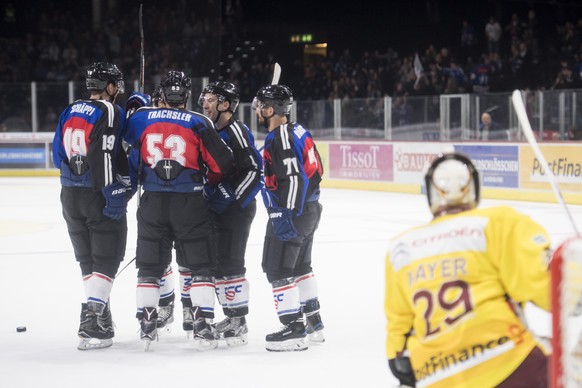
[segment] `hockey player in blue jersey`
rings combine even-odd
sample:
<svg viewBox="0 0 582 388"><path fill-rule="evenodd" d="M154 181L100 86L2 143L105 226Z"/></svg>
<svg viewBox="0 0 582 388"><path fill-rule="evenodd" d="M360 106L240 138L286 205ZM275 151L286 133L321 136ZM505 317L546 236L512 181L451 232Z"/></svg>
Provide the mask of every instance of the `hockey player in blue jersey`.
<svg viewBox="0 0 582 388"><path fill-rule="evenodd" d="M249 283L246 278L245 255L251 225L256 213L256 195L263 186L261 174L262 162L260 154L256 148L253 135L246 125L233 117L241 98L238 89L233 83L222 81L213 81L203 88L198 103L203 109L204 114L213 121L220 136L233 151L235 168L226 180L216 185L207 184L204 188L205 199L212 210L217 246L216 292L226 318L215 325L220 336L226 340L227 346L246 345L248 329L245 317L248 313L249 297Z"/></svg>
<svg viewBox="0 0 582 388"><path fill-rule="evenodd" d="M126 206L130 195L128 161L121 145L120 134L125 122L125 111L115 103L116 96L124 92L123 74L114 64L103 62L96 62L89 66L85 74L87 88L90 92L90 98L75 101L63 111L57 125L53 142L53 162L60 171L62 211L76 258L80 266L85 294L82 306L78 334L81 339L77 349L83 350L110 347L114 333L109 299L115 276L125 253L127 233Z"/></svg>
<svg viewBox="0 0 582 388"><path fill-rule="evenodd" d="M185 109L191 90L191 80L181 71L169 71L160 82L161 96L157 107L142 106L129 117L126 128L125 140L139 151L131 154L132 179L139 179L144 191L137 214L138 230L136 265L138 269L137 298L137 317L141 327L140 338L146 341L146 351L152 341L157 339L158 304L160 296L160 281L172 260L172 247L176 248L178 265L191 271L190 297L192 305L190 312L193 322L193 336L196 350L214 349L217 345L213 326L215 290L213 274L215 270L215 247L213 239L211 214L202 194L204 181L216 186L231 169L233 164L233 154L216 132L213 123L203 115Z"/></svg>
<svg viewBox="0 0 582 388"><path fill-rule="evenodd" d="M271 85L262 88L257 92L253 104L259 123L267 129L263 154L263 169L265 184L262 194L269 216L263 250L262 267L272 287L273 295L280 322L285 326L282 330L266 336L266 348L270 351L298 351L307 349L306 334L310 342L320 343L324 341L317 286L317 282L311 266L311 254L314 236L321 217L322 207L319 202L320 188L323 172L320 156L310 133L300 125L290 121L290 113L293 102L292 91L285 85Z"/></svg>

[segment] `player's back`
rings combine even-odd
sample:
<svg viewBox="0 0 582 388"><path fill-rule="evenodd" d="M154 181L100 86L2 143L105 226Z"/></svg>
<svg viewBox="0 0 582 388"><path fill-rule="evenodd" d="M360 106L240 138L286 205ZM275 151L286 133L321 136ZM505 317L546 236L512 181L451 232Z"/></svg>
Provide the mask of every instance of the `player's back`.
<svg viewBox="0 0 582 388"><path fill-rule="evenodd" d="M397 352L402 345L400 337L413 328L413 334L408 338L407 347L419 386L453 387L495 386L512 373L537 344L507 301L507 294L520 303L531 299L543 308L549 309L549 280L542 254L549 245L549 240L545 231L530 219L508 207L497 207L473 210L438 217L426 226L415 228L396 237L392 242L387 264L388 278L386 306L388 317L388 347L395 346L392 351Z"/></svg>

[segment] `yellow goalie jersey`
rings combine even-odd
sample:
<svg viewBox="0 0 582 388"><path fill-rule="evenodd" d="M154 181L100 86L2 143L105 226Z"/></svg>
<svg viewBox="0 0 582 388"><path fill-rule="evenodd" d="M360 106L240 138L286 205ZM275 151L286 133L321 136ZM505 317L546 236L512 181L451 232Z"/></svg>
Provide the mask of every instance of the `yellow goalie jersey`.
<svg viewBox="0 0 582 388"><path fill-rule="evenodd" d="M550 310L548 259L550 241L546 231L530 218L506 206L470 210L436 218L427 225L411 229L393 239L386 261L385 311L387 318L387 358L391 359L404 350L408 350L418 387L492 387L502 382L520 365L537 343L513 310L508 298L519 303L530 301L546 310Z"/></svg>

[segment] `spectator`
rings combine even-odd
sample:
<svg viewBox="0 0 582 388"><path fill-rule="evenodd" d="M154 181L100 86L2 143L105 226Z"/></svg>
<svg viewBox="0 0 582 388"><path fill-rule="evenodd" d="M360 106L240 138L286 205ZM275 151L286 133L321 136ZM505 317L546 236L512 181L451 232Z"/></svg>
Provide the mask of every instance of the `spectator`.
<svg viewBox="0 0 582 388"><path fill-rule="evenodd" d="M574 72L570 66L567 61L562 61L560 65L560 70L551 88L552 90L557 89L575 89L582 88L582 83L579 72Z"/></svg>
<svg viewBox="0 0 582 388"><path fill-rule="evenodd" d="M470 71L469 75L472 91L480 94L489 92L489 80L493 69L490 65L490 60L488 54L481 54L481 60L473 65Z"/></svg>
<svg viewBox="0 0 582 388"><path fill-rule="evenodd" d="M481 123L479 127L479 132L477 138L481 140L491 140L495 139L497 140L503 138L507 141L506 133L500 133L500 129L499 125L492 120L490 113L486 112L481 115Z"/></svg>
<svg viewBox="0 0 582 388"><path fill-rule="evenodd" d="M502 34L502 29L500 25L494 17L490 15L489 21L485 27L485 34L488 44L488 50L490 54L493 53L499 54L500 50L500 41Z"/></svg>

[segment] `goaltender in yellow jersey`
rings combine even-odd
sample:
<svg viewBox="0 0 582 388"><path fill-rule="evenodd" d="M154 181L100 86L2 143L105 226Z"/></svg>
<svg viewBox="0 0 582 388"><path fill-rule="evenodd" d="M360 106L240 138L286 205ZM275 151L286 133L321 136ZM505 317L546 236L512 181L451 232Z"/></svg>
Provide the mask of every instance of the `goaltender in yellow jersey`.
<svg viewBox="0 0 582 388"><path fill-rule="evenodd" d="M547 387L547 356L520 317L520 304L530 301L549 312L550 306L548 261L550 242L547 232L529 217L507 206L478 209L479 195L479 176L470 160L461 153L449 153L434 160L426 176L426 192L434 219L426 225L414 228L393 238L386 262L386 282L385 309L387 320L387 338L386 349L390 369L405 387Z"/></svg>

